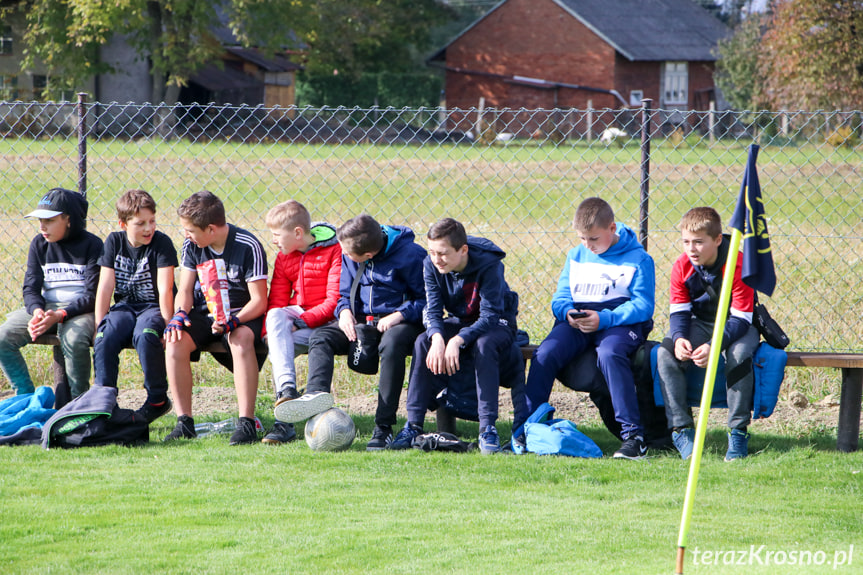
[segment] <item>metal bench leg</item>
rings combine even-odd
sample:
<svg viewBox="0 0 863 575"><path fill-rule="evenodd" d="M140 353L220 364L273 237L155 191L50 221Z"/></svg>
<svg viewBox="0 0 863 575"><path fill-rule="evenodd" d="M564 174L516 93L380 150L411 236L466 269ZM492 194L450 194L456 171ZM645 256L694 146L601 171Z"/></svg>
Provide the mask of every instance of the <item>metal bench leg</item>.
<svg viewBox="0 0 863 575"><path fill-rule="evenodd" d="M837 450L844 452L852 452L858 449L861 413L861 398L863 398L863 369L857 368L842 368L842 383L837 438Z"/></svg>
<svg viewBox="0 0 863 575"><path fill-rule="evenodd" d="M71 401L71 392L66 375L65 364L65 360L59 345L53 346L53 364L52 364L54 383L55 403L55 409L59 409Z"/></svg>

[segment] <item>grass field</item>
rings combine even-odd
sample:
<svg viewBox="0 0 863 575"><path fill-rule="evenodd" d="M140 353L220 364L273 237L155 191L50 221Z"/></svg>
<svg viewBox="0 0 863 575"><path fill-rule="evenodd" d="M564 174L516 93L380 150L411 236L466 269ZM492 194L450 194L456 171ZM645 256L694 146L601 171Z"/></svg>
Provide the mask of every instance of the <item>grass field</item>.
<svg viewBox="0 0 863 575"><path fill-rule="evenodd" d="M167 446L155 444L140 448L107 447L68 451L27 447L0 449L3 504L0 513L0 569L4 573L262 573L557 573L672 574L688 466L677 457L661 455L642 462L522 456L404 452L365 453L364 448L374 424L369 417L356 418L361 435L348 453L313 453L301 442L277 448L260 445L230 448L223 436ZM752 438L753 457L730 465L721 461L726 440L719 430L709 432L690 535L685 573L862 573L863 556L853 555L850 565L796 565L703 565L705 551L738 553L762 546L772 553L821 553L832 562L838 552L862 548L860 493L863 487L863 453L837 454L832 437L816 434L800 439L763 435ZM587 427L608 455L618 445L606 431ZM167 417L150 431L154 440L166 433L172 422ZM476 438L476 424L459 424L461 435Z"/></svg>

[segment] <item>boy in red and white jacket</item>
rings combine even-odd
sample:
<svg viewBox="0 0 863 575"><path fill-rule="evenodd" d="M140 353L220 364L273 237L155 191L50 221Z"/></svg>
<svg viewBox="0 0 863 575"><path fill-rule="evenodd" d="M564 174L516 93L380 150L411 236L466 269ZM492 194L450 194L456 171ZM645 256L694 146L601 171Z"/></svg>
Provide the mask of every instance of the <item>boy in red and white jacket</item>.
<svg viewBox="0 0 863 575"><path fill-rule="evenodd" d="M683 459L688 459L692 454L694 435L693 419L686 397L686 370L691 363L703 368L707 365L729 244L728 236L723 236L721 218L712 207L698 207L690 210L683 216L680 226L684 252L673 265L670 286L670 331L657 353L657 364L668 422L673 431L672 439ZM752 357L759 343L759 335L752 323L754 291L741 280L742 258L738 258L733 280L731 300L722 341L727 387L728 419L728 448L725 461L747 457L749 435L746 430L750 421L754 384Z"/></svg>
<svg viewBox="0 0 863 575"><path fill-rule="evenodd" d="M295 353L307 353L309 338L316 328L335 322L334 312L339 298L339 286L341 270L341 249L336 237L336 227L325 223L312 223L308 210L300 202L289 200L271 208L266 217L266 223L272 234L273 242L279 249L270 286L266 324L267 341L276 393L276 404L299 397L296 386ZM263 443L278 444L292 441L297 438L293 424L276 421L272 430L263 439Z"/></svg>

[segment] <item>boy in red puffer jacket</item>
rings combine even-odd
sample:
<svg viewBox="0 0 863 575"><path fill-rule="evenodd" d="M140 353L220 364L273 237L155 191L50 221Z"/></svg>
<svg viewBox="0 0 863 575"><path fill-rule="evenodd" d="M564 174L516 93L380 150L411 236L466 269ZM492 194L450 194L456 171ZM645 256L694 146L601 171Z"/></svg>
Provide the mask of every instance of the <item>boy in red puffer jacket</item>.
<svg viewBox="0 0 863 575"><path fill-rule="evenodd" d="M310 335L319 327L335 322L334 311L339 298L339 285L341 269L341 249L336 237L336 227L325 223L312 223L308 210L300 202L289 200L271 208L266 217L266 223L272 234L273 242L279 249L270 286L266 324L267 341L276 393L276 405L298 397L294 359L296 353L307 353ZM293 423L286 423L276 420L272 430L263 438L262 443L275 444L287 443L296 439Z"/></svg>

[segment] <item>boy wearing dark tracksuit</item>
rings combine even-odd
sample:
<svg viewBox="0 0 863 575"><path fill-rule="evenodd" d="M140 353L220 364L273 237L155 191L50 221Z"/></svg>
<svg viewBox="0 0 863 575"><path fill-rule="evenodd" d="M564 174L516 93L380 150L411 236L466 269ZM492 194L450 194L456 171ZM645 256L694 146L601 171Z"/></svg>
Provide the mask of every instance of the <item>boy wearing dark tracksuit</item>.
<svg viewBox="0 0 863 575"><path fill-rule="evenodd" d="M300 421L328 409L333 403L331 392L335 355L348 355L350 343L357 340L357 323L374 323L380 336L378 348L380 360L378 401L373 435L367 446L368 450L383 450L392 440L392 427L395 423L399 399L405 379L405 360L412 352L414 341L422 331L422 311L426 303L421 266L426 252L414 242L414 232L408 227L382 225L369 215L364 214L350 219L337 230L337 237L343 251L338 304L334 312L339 324L319 327L310 337L308 356L308 380L305 394L299 398L281 403L275 409L276 419L290 423Z"/></svg>
<svg viewBox="0 0 863 575"><path fill-rule="evenodd" d="M46 332L58 334L73 399L88 390L91 367L90 348L94 331L94 304L99 275L98 259L102 250L102 241L93 234L86 231L87 200L80 193L55 187L39 201L38 208L26 217L39 218L40 232L30 243L23 288L24 308L11 312L0 329L0 367L17 394L33 393L34 386L20 349Z"/></svg>
<svg viewBox="0 0 863 575"><path fill-rule="evenodd" d="M156 229L156 204L151 195L142 190L129 190L117 201L117 214L122 231L113 232L107 237L99 263L101 269L96 298L95 315L97 330L94 346L94 359L95 385L117 387L121 351L130 344L134 345L142 367L147 398L137 412L150 423L170 411L172 404L168 397L168 382L162 338L167 323L173 315L174 286L174 269L178 265L177 252L170 238ZM115 302L111 307L112 294Z"/></svg>
<svg viewBox="0 0 863 575"><path fill-rule="evenodd" d="M501 363L508 358L516 331L517 295L509 289L504 277L504 252L489 240L467 236L462 224L447 217L433 225L428 234L429 256L422 262L427 300L425 315L426 333L416 341L407 400L408 421L391 445L392 450L409 448L413 439L421 433L426 411L435 397L460 370L462 361L472 364L476 384L480 430L479 445L482 453L500 452L500 442L495 425L498 415L498 392L501 379ZM525 369L519 353L520 365L514 369ZM444 309L450 317L444 321ZM525 414L517 413L517 418Z"/></svg>
<svg viewBox="0 0 863 575"><path fill-rule="evenodd" d="M614 458L639 459L647 452L629 356L644 342L651 328L655 301L655 274L653 261L638 241L635 233L627 226L615 222L613 211L607 202L599 198L588 198L580 204L576 212L574 226L582 245L569 250L551 305L556 322L551 332L534 352L527 381L528 408L531 413L548 400L556 374L591 345L596 347L599 367L607 381L617 421L621 423L623 443Z"/></svg>

